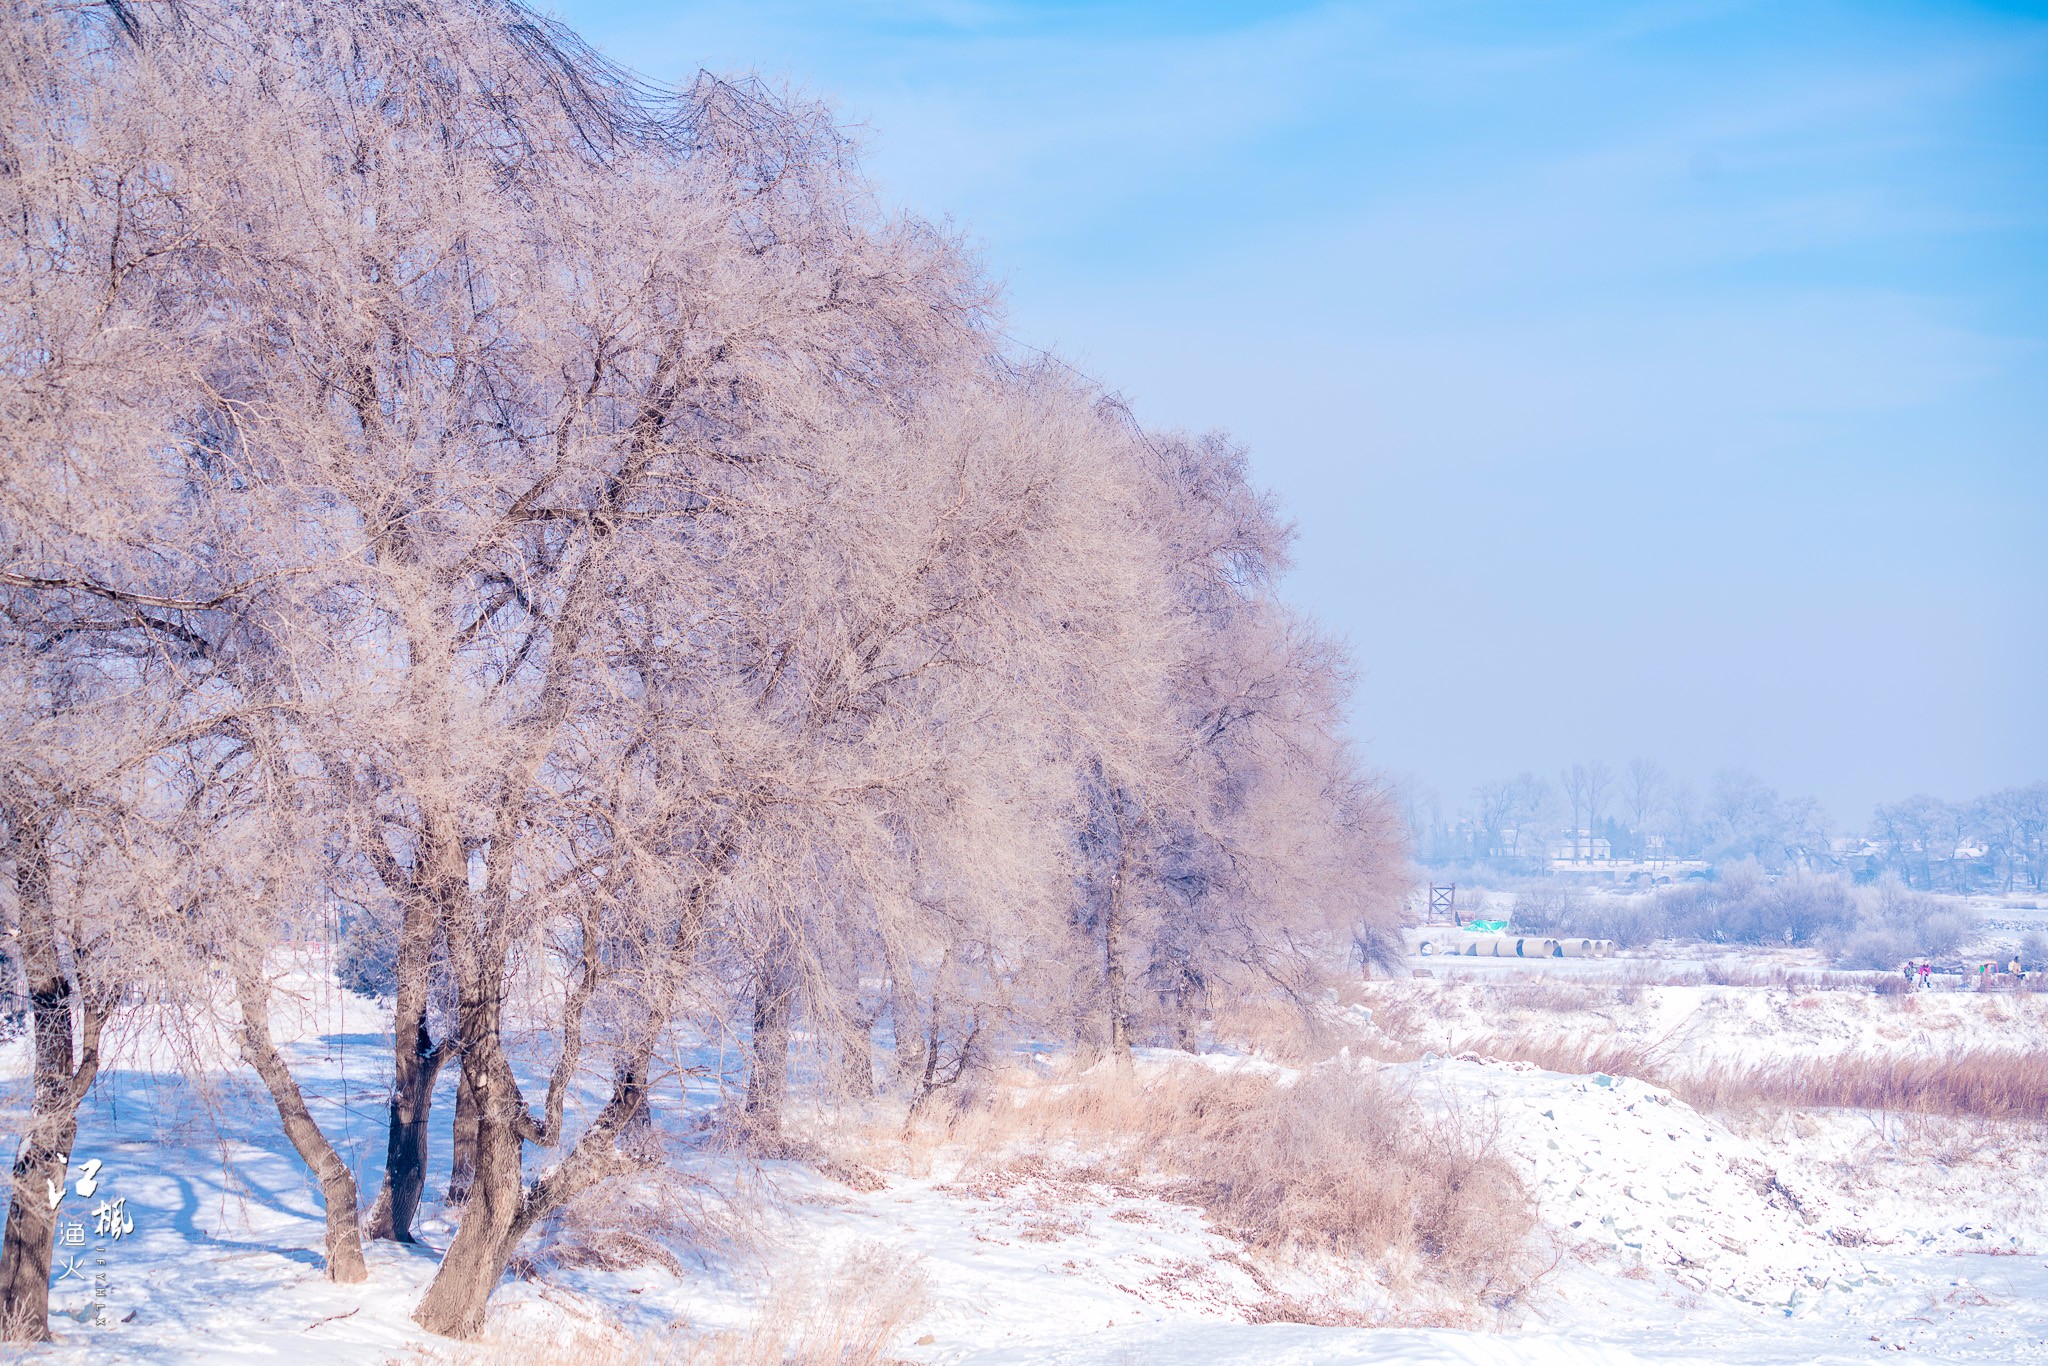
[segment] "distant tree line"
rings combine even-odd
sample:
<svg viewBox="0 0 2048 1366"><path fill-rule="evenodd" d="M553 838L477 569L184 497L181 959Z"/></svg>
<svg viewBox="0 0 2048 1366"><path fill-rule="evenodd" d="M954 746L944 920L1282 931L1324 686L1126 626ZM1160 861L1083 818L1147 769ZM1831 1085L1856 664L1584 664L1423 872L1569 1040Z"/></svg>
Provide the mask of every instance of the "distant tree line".
<svg viewBox="0 0 2048 1366"><path fill-rule="evenodd" d="M1951 892L1982 891L2048 890L2048 781L1994 791L1970 801L1953 803L1922 794L1877 807L1864 837L1870 849L1862 858L1867 869L1894 872L1908 887Z"/></svg>
<svg viewBox="0 0 2048 1366"><path fill-rule="evenodd" d="M1622 862L1753 859L1769 868L1824 866L1832 856L1825 820L1813 798L1785 797L1754 774L1736 768L1716 773L1704 791L1688 779L1673 776L1656 760L1637 758L1618 770L1598 760L1570 764L1553 780L1530 771L1477 786L1463 806L1447 810L1434 793L1417 783L1394 785L1418 858L1427 863L1484 862L1505 870L1540 871L1553 856L1589 860L1595 857Z"/></svg>
<svg viewBox="0 0 2048 1366"><path fill-rule="evenodd" d="M1979 930L1976 918L1953 901L1908 889L1893 875L1861 887L1839 876L1799 872L1772 879L1753 861L1730 864L1711 880L1664 887L1654 896L1595 897L1555 883L1516 894L1512 917L1519 929L1604 937L1627 947L1668 940L1737 945L1810 947L1823 950L1838 967L1886 970L1914 957L1945 958ZM2005 951L2021 953L2029 966L2040 967L2045 947L2037 934Z"/></svg>
<svg viewBox="0 0 2048 1366"><path fill-rule="evenodd" d="M2048 887L2048 781L2008 788L1967 801L1949 802L1922 794L1877 807L1864 833L1833 837L1817 800L1786 795L1740 768L1717 772L1703 790L1651 759L1637 758L1618 771L1599 761L1574 762L1551 779L1530 771L1477 786L1462 806L1448 811L1437 795L1418 782L1396 783L1394 790L1419 861L1429 865L1484 864L1505 872L1535 873L1549 868L1553 857L1648 864L1694 861L1718 865L1750 860L1767 871L1842 872L1867 882L1893 873L1906 888L1946 892L2040 890Z"/></svg>

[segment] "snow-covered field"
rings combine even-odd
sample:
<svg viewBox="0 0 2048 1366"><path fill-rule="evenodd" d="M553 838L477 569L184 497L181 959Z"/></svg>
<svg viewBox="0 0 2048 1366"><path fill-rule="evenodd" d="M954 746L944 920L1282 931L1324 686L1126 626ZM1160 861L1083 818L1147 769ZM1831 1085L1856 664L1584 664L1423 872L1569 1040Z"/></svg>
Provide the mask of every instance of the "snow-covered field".
<svg viewBox="0 0 2048 1366"><path fill-rule="evenodd" d="M708 1183L621 1193L617 1208L537 1251L525 1278L508 1281L494 1301L487 1352L522 1360L552 1340L581 1362L592 1342L635 1339L648 1359L689 1359L692 1340L734 1343L764 1320L817 1321L893 1296L903 1312L889 1354L902 1362L2048 1362L2048 1127L1865 1112L1704 1113L1634 1077L1551 1073L1463 1046L1483 1037L1594 1038L1655 1046L1661 1057L1735 1063L1857 1050L2048 1049L2048 995L1938 991L1880 996L1868 987L1770 976L1789 963L1756 956L1751 980L1712 986L1682 964L1427 965L1433 977L1376 981L1330 1015L1331 1056L1291 1067L1225 1054L1147 1053L1140 1070L1218 1065L1280 1072L1311 1066L1372 1070L1424 1107L1490 1137L1538 1202L1536 1288L1508 1307L1449 1311L1442 1296L1367 1269L1258 1256L1154 1189L1064 1176L934 1143L900 1149L871 1140L855 1162L742 1164L710 1150L685 1165ZM170 1067L167 1041L137 1032L88 1106L76 1161L99 1158L101 1197L124 1196L135 1229L117 1242L94 1235L88 1204L73 1197L63 1215L86 1224L84 1249L59 1247L50 1361L461 1361L471 1352L426 1338L407 1316L433 1269L433 1252L374 1243L368 1286L332 1286L320 1277L318 1195L247 1076L224 1065L196 1081ZM381 1170L388 1018L375 1003L308 976L299 1020L279 1024L320 1119L356 1164L367 1194ZM695 1117L715 1100L716 1075L693 1077L686 1108L671 1083L662 1117L685 1150ZM676 1264L607 1269L606 1245L645 1235L676 1249ZM430 1206L422 1232L444 1246L450 1227ZM0 1058L19 1080L27 1055L19 1039ZM93 1310L93 1275L106 1275L104 1312Z"/></svg>

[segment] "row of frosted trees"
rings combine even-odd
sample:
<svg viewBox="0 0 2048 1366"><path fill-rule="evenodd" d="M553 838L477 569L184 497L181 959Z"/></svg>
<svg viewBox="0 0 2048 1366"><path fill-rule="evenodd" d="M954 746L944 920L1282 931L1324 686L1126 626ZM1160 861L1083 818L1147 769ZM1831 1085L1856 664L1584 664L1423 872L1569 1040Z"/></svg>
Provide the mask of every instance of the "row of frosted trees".
<svg viewBox="0 0 2048 1366"><path fill-rule="evenodd" d="M659 1162L663 1041L724 1020L752 1040L740 1126L773 1140L791 1095L886 1093L919 1106L1033 1034L1126 1060L1135 1041L1190 1042L1216 993L1298 992L1394 905L1397 861L1386 805L1339 739L1342 655L1270 594L1288 535L1227 442L1156 434L1058 368L1015 364L998 344L986 283L944 235L878 210L825 112L706 77L680 93L644 87L553 25L501 0L426 6L281 0L54 6L9 0L0 37L0 349L0 806L7 919L33 1018L34 1088L0 1255L0 1314L11 1337L47 1336L50 1204L115 1016L144 1008L219 1028L260 1078L326 1200L328 1274L360 1281L363 1237L410 1240L435 1126L454 1151L461 1223L415 1316L434 1332L471 1335L521 1238L591 1184ZM385 964L396 1011L384 1176L366 1192L321 1129L270 1026L278 945L326 933L344 907L352 953Z"/></svg>

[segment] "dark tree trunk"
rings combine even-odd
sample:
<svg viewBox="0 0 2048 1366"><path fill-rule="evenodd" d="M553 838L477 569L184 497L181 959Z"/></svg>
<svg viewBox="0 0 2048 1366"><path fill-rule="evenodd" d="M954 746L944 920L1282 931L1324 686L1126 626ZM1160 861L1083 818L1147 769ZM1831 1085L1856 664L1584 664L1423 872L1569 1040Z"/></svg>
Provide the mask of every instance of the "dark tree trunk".
<svg viewBox="0 0 2048 1366"><path fill-rule="evenodd" d="M534 1131L514 1090L507 1099L505 1085L481 1079L476 1174L460 1227L412 1319L425 1329L446 1336L468 1340L481 1333L486 1307L521 1240L541 1218L593 1184L640 1169L640 1162L617 1151L616 1139L631 1129L644 1106L644 1091L630 1077L645 1075L652 1042L663 1021L657 1021L616 1085L609 1103L562 1162L530 1186L521 1186L520 1163L524 1138ZM513 1080L508 1067L500 1073L502 1084ZM464 1067L473 1066L465 1052Z"/></svg>
<svg viewBox="0 0 2048 1366"><path fill-rule="evenodd" d="M13 1167L12 1191L0 1254L0 1336L11 1342L34 1342L50 1340L48 1320L50 1278L57 1210L49 1201L49 1192L62 1192L76 1131L75 1119L70 1123L59 1122L29 1137Z"/></svg>
<svg viewBox="0 0 2048 1366"><path fill-rule="evenodd" d="M463 1068L458 1084L453 1124L451 1151L451 1174L447 1197L450 1203L458 1205L464 1201L474 1178L478 1124L476 1092L468 1071Z"/></svg>
<svg viewBox="0 0 2048 1366"><path fill-rule="evenodd" d="M243 1022L243 1053L265 1083L279 1112L285 1134L320 1182L326 1217L326 1272L330 1279L343 1283L360 1283L367 1279L358 1214L358 1189L352 1172L310 1114L298 1084L271 1040L268 988L256 973L245 971L236 983Z"/></svg>
<svg viewBox="0 0 2048 1366"><path fill-rule="evenodd" d="M396 1070L390 1104L386 1167L383 1184L369 1218L371 1237L407 1243L413 1242L412 1227L424 1189L429 1149L429 1122L433 1092L446 1053L432 1045L422 1013L413 1023L411 1047L401 1047L395 1052Z"/></svg>
<svg viewBox="0 0 2048 1366"><path fill-rule="evenodd" d="M1114 896L1105 923L1105 982L1107 1001L1110 1048L1119 1068L1128 1068L1132 1063L1130 1024L1121 938L1120 911Z"/></svg>
<svg viewBox="0 0 2048 1366"><path fill-rule="evenodd" d="M923 1051L923 1063L916 1093L909 1108L909 1117L914 1120L925 1114L936 1096L943 1090L959 1085L963 1078L988 1075L984 1051L977 1047L981 1039L983 1026L978 1011L969 1018L967 1031L950 1063L942 1064L944 1041L941 1036L941 1006L936 991L930 1005L930 1023Z"/></svg>
<svg viewBox="0 0 2048 1366"><path fill-rule="evenodd" d="M446 1052L433 1044L426 1021L431 953L435 931L435 907L430 899L416 895L407 899L397 961L394 1031L394 1078L389 1106L386 1165L382 1183L368 1220L370 1237L412 1243L412 1227L423 1192L429 1153L429 1123L433 1094Z"/></svg>
<svg viewBox="0 0 2048 1366"><path fill-rule="evenodd" d="M0 1249L0 1337L17 1342L49 1341L49 1288L58 1207L65 1193L79 1106L97 1072L98 1038L103 1012L83 1000L83 1056L73 1065L74 992L60 959L50 877L47 824L29 819L18 824L12 836L23 965L33 1019L33 1093L29 1123L12 1170L12 1191Z"/></svg>
<svg viewBox="0 0 2048 1366"><path fill-rule="evenodd" d="M563 1098L577 1063L582 1012L594 984L595 948L585 924L585 972L564 1016L563 1048L550 1083L545 1124L533 1122L504 1050L500 1022L506 987L505 934L513 866L509 852L518 840L528 788L568 711L568 675L598 595L604 591L603 560L594 544L570 584L555 622L546 677L530 731L536 740L503 776L486 875L484 921L498 928L478 934L474 921L453 912L463 901L467 872L456 843L444 836L435 843L447 855L437 886L443 936L459 984L458 1037L462 1074L472 1087L476 1117L473 1172L460 1226L413 1318L424 1329L468 1339L481 1332L485 1308L516 1247L533 1222L595 1180L634 1167L614 1146L634 1099L622 1098L616 1085L612 1100L564 1161L530 1191L522 1183L522 1147L529 1138L548 1146L560 1141ZM648 469L662 428L680 390L671 380L674 354L663 351L648 398L634 424L629 457L603 488L601 511L615 512ZM668 987L634 1050L633 1077L641 1077L666 1021L668 1003L694 953L702 922L705 887L696 887L666 961ZM594 542L609 536L610 518L590 522Z"/></svg>

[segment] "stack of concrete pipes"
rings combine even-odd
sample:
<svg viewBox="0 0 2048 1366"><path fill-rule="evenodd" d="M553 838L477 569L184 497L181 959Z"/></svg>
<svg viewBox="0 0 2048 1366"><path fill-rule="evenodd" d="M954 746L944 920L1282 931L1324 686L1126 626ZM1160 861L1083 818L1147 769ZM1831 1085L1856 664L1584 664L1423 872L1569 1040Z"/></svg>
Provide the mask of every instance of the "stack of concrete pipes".
<svg viewBox="0 0 2048 1366"><path fill-rule="evenodd" d="M1612 949L1612 942L1604 939L1535 937L1510 934L1471 934L1461 936L1443 948L1463 956L1541 958L1564 957L1607 957Z"/></svg>

